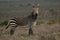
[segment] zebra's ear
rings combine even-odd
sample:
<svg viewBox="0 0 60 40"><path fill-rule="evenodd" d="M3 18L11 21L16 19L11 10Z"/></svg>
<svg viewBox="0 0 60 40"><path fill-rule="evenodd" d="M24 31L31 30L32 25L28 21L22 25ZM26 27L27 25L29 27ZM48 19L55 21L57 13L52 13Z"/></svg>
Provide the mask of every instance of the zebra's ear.
<svg viewBox="0 0 60 40"><path fill-rule="evenodd" d="M33 4L33 9L35 6L35 4Z"/></svg>
<svg viewBox="0 0 60 40"><path fill-rule="evenodd" d="M37 5L39 8L39 3Z"/></svg>

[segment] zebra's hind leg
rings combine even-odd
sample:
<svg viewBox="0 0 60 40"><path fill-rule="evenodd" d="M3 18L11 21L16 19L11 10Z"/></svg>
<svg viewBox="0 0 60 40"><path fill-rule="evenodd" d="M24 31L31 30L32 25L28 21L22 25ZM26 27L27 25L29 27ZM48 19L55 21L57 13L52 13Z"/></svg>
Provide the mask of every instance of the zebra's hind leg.
<svg viewBox="0 0 60 40"><path fill-rule="evenodd" d="M13 35L14 34L15 28L13 26L10 31L10 35Z"/></svg>
<svg viewBox="0 0 60 40"><path fill-rule="evenodd" d="M33 35L33 31L32 28L29 28L29 35Z"/></svg>
<svg viewBox="0 0 60 40"><path fill-rule="evenodd" d="M10 31L10 35L13 35L15 31L15 29L17 26L16 27L12 27Z"/></svg>

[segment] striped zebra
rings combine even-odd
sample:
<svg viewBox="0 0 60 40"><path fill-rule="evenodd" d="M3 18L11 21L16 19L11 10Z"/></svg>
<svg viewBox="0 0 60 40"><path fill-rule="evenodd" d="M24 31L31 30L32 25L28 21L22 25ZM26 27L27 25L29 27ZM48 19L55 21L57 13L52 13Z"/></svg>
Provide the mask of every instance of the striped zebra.
<svg viewBox="0 0 60 40"><path fill-rule="evenodd" d="M32 25L35 23L39 12L38 13L39 7L38 9L39 4L33 4L33 9L30 15L29 15L25 17L14 17L10 19L6 28L7 29L10 25L11 27L10 33L11 35L14 34L15 28L19 26L17 25L22 26L28 25L29 27L29 35L33 35Z"/></svg>

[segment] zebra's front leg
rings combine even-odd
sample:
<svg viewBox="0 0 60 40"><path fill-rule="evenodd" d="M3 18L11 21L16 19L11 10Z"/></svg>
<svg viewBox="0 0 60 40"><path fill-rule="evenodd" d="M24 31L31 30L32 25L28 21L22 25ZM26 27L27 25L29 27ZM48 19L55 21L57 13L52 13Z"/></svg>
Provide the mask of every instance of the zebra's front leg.
<svg viewBox="0 0 60 40"><path fill-rule="evenodd" d="M33 30L32 29L33 25L32 27L33 23L34 22L30 22L28 23L29 29L29 36L32 35L33 35Z"/></svg>
<svg viewBox="0 0 60 40"><path fill-rule="evenodd" d="M29 35L33 35L33 31L31 27L29 29Z"/></svg>

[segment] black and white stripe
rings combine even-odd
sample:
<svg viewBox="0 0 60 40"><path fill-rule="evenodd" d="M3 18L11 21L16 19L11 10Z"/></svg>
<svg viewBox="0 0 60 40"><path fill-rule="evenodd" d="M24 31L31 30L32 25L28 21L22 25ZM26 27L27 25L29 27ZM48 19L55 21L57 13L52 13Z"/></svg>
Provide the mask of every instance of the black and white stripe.
<svg viewBox="0 0 60 40"><path fill-rule="evenodd" d="M16 23L15 17L14 19L10 19L6 28L7 29L9 27L16 27L17 24Z"/></svg>

